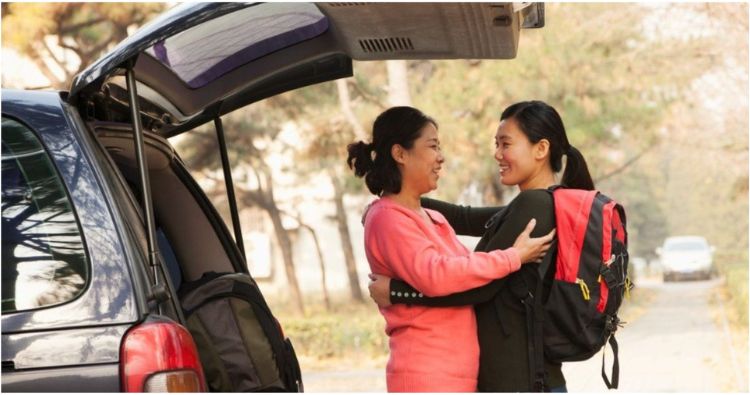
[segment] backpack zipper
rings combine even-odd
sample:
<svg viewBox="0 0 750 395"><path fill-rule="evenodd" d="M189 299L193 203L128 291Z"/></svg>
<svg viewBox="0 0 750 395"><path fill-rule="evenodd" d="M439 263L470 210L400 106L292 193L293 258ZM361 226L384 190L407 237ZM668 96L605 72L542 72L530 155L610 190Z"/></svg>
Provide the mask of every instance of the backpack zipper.
<svg viewBox="0 0 750 395"><path fill-rule="evenodd" d="M579 284L584 300L590 300L590 292L588 287L584 280L580 278L576 278L576 284Z"/></svg>

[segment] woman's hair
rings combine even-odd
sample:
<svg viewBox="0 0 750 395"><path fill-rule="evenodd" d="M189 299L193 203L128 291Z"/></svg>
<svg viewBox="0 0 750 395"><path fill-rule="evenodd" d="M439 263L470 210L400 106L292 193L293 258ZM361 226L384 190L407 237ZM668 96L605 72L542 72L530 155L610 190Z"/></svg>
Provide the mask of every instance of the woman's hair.
<svg viewBox="0 0 750 395"><path fill-rule="evenodd" d="M567 154L567 161L561 184L571 188L590 190L594 190L594 184L583 156L578 150L569 143L562 120L557 111L549 105L541 101L526 101L513 104L504 110L501 116L501 120L514 119L520 129L534 145L542 139L547 139L550 144L550 164L554 172L559 172L562 167L562 156Z"/></svg>
<svg viewBox="0 0 750 395"><path fill-rule="evenodd" d="M395 161L391 155L391 147L397 143L406 149L412 148L415 140L419 138L422 130L429 122L437 127L437 122L414 107L403 106L390 108L379 115L374 122L372 133L372 142L368 144L362 141L347 145L348 154L347 163L350 169L353 169L356 176L365 178L365 182L371 193L379 196L384 193L395 194L400 192L402 177Z"/></svg>

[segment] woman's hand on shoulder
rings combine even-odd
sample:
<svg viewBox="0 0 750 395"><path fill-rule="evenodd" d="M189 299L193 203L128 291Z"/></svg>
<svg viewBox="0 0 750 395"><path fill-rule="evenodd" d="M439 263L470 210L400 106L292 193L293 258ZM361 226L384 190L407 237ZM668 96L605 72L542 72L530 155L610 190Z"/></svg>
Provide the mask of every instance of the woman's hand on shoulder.
<svg viewBox="0 0 750 395"><path fill-rule="evenodd" d="M554 229L546 235L541 237L535 238L529 237L536 224L536 220L532 218L529 222L524 230L516 239L513 246L518 250L520 257L522 263L540 262L550 247L555 235L555 231Z"/></svg>

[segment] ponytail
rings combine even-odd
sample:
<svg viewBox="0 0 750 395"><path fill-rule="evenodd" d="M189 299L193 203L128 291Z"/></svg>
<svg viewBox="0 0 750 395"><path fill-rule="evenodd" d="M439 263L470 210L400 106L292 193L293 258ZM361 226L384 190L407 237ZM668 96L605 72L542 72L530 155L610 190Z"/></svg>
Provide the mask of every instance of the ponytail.
<svg viewBox="0 0 750 395"><path fill-rule="evenodd" d="M567 161L563 175L562 181L562 185L570 188L588 190L595 190L594 183L589 172L586 161L580 151L571 145L568 146L567 153Z"/></svg>
<svg viewBox="0 0 750 395"><path fill-rule="evenodd" d="M373 163L371 152L373 151L372 145L360 141L348 145L347 148L348 154L347 163L350 169L353 169L356 176L358 177L362 177L372 169Z"/></svg>

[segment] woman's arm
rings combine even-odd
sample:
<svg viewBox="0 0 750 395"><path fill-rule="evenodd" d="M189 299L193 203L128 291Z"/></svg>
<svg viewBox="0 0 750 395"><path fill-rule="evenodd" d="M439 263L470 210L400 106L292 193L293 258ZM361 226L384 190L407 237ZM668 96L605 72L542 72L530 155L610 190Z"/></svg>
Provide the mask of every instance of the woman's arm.
<svg viewBox="0 0 750 395"><path fill-rule="evenodd" d="M463 256L444 255L439 252L434 243L422 231L415 220L404 214L390 210L380 210L376 213L369 213L366 241L369 252L377 261L388 264L395 277L403 279L414 285L426 295L441 296L478 287L519 269L521 265L521 256L517 248L511 248L489 252L476 252Z"/></svg>
<svg viewBox="0 0 750 395"><path fill-rule="evenodd" d="M531 190L523 192L516 197L509 207L509 212L504 222L499 226L494 234L489 236L485 249L489 251L497 249L507 248L512 245L518 236L524 229L527 223L534 217L538 222L531 235L537 237L548 233L555 228L554 206L551 194L545 190ZM462 292L440 297L429 297L423 294L419 297L420 291L403 281L394 279L389 281L378 279L373 282L378 286L376 290L371 289L371 293L378 293L383 301L383 294L387 295L391 304L413 304L427 306L456 306L481 303L489 300L495 295L504 281L496 280L483 286ZM379 280L390 284L385 291L382 283L378 284ZM418 297L412 297L415 292ZM373 299L378 300L373 294Z"/></svg>
<svg viewBox="0 0 750 395"><path fill-rule="evenodd" d="M495 280L483 286L466 291L440 297L428 297L407 283L403 281L379 275L370 275L372 280L369 285L370 297L381 307L386 307L392 304L414 304L433 307L446 307L471 305L485 302L491 300L502 286L502 280Z"/></svg>
<svg viewBox="0 0 750 395"><path fill-rule="evenodd" d="M459 235L478 236L482 236L486 230L485 225L490 218L504 207L476 207L456 205L442 201L426 198L421 198L421 205L426 208L435 210L441 213Z"/></svg>

